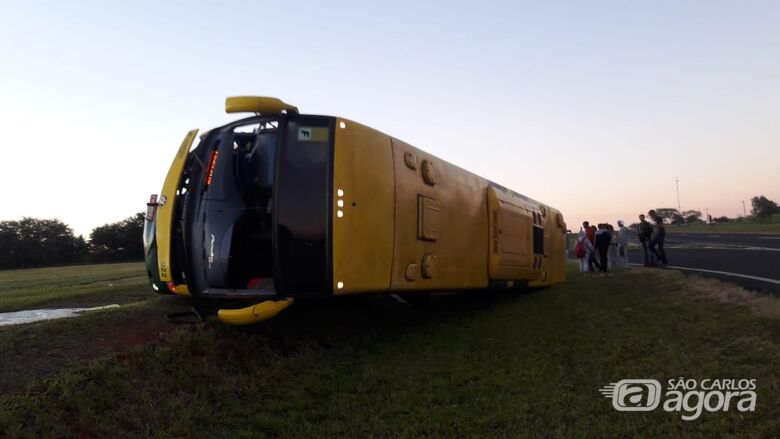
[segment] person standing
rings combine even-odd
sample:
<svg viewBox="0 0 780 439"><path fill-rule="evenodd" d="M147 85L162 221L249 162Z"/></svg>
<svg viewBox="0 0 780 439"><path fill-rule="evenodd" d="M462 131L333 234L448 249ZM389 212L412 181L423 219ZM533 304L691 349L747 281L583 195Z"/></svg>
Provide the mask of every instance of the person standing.
<svg viewBox="0 0 780 439"><path fill-rule="evenodd" d="M595 254L596 254L594 246L595 244L595 238L596 230L595 226L591 226L587 220L582 223L586 239L590 242L590 246L593 250L587 256L587 262L589 271L592 272L594 271L594 265L598 268L600 268L599 262L597 260Z"/></svg>
<svg viewBox="0 0 780 439"><path fill-rule="evenodd" d="M648 213L655 223L655 229L649 243L650 250L653 256L664 265L668 265L668 261L663 247L665 238L665 229L662 217L657 216L654 210L650 210Z"/></svg>
<svg viewBox="0 0 780 439"><path fill-rule="evenodd" d="M595 238L598 231L596 225L591 225L589 229L589 234L585 234L590 237L590 240L594 247L594 251L591 259L593 264L597 268L601 271L601 264L599 259L597 255L597 252L595 248Z"/></svg>
<svg viewBox="0 0 780 439"><path fill-rule="evenodd" d="M640 222L638 226L637 233L640 244L642 248L643 258L643 265L647 266L651 265L652 259L649 250L649 242L651 238L653 231L653 227L649 222L645 220L645 215L641 214L640 213L639 218Z"/></svg>
<svg viewBox="0 0 780 439"><path fill-rule="evenodd" d="M619 267L618 249L617 236L617 232L612 224L606 223L606 232L610 234L610 243L608 251L608 259L611 267L614 269Z"/></svg>
<svg viewBox="0 0 780 439"><path fill-rule="evenodd" d="M579 265L580 273L588 273L593 270L590 261L595 251L593 246L586 236L585 232L581 230L578 235L577 242L575 249L575 255L579 261Z"/></svg>
<svg viewBox="0 0 780 439"><path fill-rule="evenodd" d="M586 238L591 241L591 244L594 244L595 236L595 228L591 227L588 221L584 221L582 225L583 225L583 229L586 235Z"/></svg>
<svg viewBox="0 0 780 439"><path fill-rule="evenodd" d="M624 220L618 220L617 224L619 227L617 239L618 255L618 266L622 268L628 268L628 256L627 249L630 230L624 225Z"/></svg>
<svg viewBox="0 0 780 439"><path fill-rule="evenodd" d="M599 224L598 231L595 238L595 247L599 254L599 268L602 273L606 273L608 265L608 253L611 241L611 236L605 224Z"/></svg>

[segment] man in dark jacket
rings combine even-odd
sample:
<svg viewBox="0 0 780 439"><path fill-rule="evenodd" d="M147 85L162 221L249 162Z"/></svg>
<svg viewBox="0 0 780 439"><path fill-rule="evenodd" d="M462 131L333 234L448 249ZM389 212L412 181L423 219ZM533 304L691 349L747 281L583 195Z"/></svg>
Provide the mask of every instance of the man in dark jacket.
<svg viewBox="0 0 780 439"><path fill-rule="evenodd" d="M650 210L648 214L654 221L656 225L655 229L649 242L649 251L656 257L656 261L660 261L663 265L668 265L668 261L663 247L665 238L665 229L662 217L657 216L654 210Z"/></svg>
<svg viewBox="0 0 780 439"><path fill-rule="evenodd" d="M612 238L606 224L599 224L595 237L595 246L599 254L599 268L602 273L606 273L608 264L608 252Z"/></svg>
<svg viewBox="0 0 780 439"><path fill-rule="evenodd" d="M653 232L653 227L649 222L645 220L645 215L639 214L639 220L640 220L637 231L639 241L642 247L643 253L643 258L644 266L649 266L651 263L651 259L648 246Z"/></svg>

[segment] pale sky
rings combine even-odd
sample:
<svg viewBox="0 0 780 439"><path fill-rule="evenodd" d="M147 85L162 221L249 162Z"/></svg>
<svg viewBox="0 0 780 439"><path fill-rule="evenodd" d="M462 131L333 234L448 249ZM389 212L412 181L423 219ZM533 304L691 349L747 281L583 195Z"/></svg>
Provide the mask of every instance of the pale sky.
<svg viewBox="0 0 780 439"><path fill-rule="evenodd" d="M571 229L584 219L615 222L619 217L630 221L651 207L676 207L675 177L679 177L682 209L708 209L713 216L742 214L742 202L759 193L780 202L780 1L533 2L227 2L110 2L0 1L0 125L3 135L0 187L0 221L30 216L62 219L80 235L143 210L150 193L158 193L180 140L190 128L208 129L236 118L223 114L225 96L247 94L274 96L298 106L305 113L342 116L364 123L501 184L561 209Z"/></svg>

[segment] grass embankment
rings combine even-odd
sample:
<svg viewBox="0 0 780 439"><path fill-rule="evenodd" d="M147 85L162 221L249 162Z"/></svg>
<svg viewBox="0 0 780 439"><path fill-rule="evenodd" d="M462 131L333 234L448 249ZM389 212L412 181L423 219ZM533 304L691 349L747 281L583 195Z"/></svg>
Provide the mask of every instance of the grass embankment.
<svg viewBox="0 0 780 439"><path fill-rule="evenodd" d="M174 329L161 317L167 312L186 309L187 302L171 296L161 296L154 294L149 286L143 262L0 271L0 313L34 308L87 307L119 303L120 309L103 312L93 312L80 317L23 325L0 327L0 354L4 360L0 362L0 394L20 390L31 380L55 375L78 363L108 355L156 340L160 333Z"/></svg>
<svg viewBox="0 0 780 439"><path fill-rule="evenodd" d="M739 221L735 220L729 222L709 224L702 222L686 225L668 225L666 228L667 232L674 233L771 233L780 233L780 214L776 214L769 218L764 220L752 219L743 219Z"/></svg>
<svg viewBox="0 0 780 439"><path fill-rule="evenodd" d="M758 234L767 233L776 234L780 233L780 223L722 223L710 225L703 224L699 224L687 226L667 226L666 231L672 233L754 233Z"/></svg>
<svg viewBox="0 0 780 439"><path fill-rule="evenodd" d="M5 312L42 307L71 307L94 306L115 303L123 304L148 299L151 293L143 263L121 263L109 264L29 269L0 271L0 312Z"/></svg>
<svg viewBox="0 0 780 439"><path fill-rule="evenodd" d="M777 436L780 430L780 306L775 299L757 296L718 281L687 277L675 272L637 269L610 277L585 279L574 276L564 285L528 293L435 295L427 309L409 308L383 296L360 297L296 304L267 324L246 328L227 327L215 322L178 328L163 335L158 341L67 367L48 379L27 383L24 391L0 397L0 430L7 435L113 436L299 437L432 436L436 437L557 435L566 436L713 436L734 435ZM697 421L683 422L678 412L620 413L597 390L622 378L653 378L663 381L682 376L689 378L756 378L757 410L753 413L704 413ZM150 324L148 316L132 322L116 322L128 331ZM27 326L22 332L59 328L60 321ZM87 324L100 316L122 316L115 310L75 319ZM31 336L30 345L45 343ZM95 341L80 340L85 348Z"/></svg>

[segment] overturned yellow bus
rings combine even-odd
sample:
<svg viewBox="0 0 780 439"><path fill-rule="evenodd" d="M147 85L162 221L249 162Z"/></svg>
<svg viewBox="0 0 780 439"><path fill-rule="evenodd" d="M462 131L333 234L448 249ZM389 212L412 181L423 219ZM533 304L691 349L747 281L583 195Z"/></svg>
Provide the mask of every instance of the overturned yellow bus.
<svg viewBox="0 0 780 439"><path fill-rule="evenodd" d="M147 271L155 291L220 299L240 299L251 303L247 308L219 310L219 318L227 323L246 324L270 318L297 298L364 293L423 293L443 291L546 286L565 280L566 225L560 211L462 169L384 133L340 117L300 114L297 108L274 98L241 96L226 98L226 112L255 114L201 134L196 147L197 129L187 134L174 159L159 196L153 194L148 205L144 237Z"/></svg>

